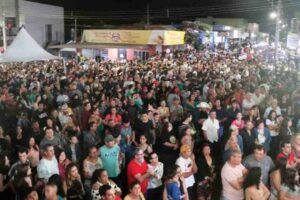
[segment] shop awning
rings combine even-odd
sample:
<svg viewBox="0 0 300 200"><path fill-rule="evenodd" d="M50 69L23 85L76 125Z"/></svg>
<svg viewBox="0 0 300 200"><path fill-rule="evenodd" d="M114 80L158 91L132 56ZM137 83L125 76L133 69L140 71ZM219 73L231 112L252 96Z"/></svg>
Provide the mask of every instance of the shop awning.
<svg viewBox="0 0 300 200"><path fill-rule="evenodd" d="M144 49L148 47L148 45L139 45L121 44L107 44L89 43L66 43L68 44L57 45L51 46L47 48L54 49L71 48L89 49L96 49L113 48L122 48L126 49L130 48L135 49Z"/></svg>

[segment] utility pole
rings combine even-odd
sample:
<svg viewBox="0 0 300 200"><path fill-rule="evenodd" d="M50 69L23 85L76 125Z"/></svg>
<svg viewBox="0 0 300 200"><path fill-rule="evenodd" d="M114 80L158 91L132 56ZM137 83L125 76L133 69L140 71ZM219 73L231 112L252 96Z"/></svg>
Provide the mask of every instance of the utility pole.
<svg viewBox="0 0 300 200"><path fill-rule="evenodd" d="M6 39L6 29L5 18L6 20L5 16L5 12L4 1L2 1L2 30L3 46L5 52L7 46Z"/></svg>
<svg viewBox="0 0 300 200"><path fill-rule="evenodd" d="M170 18L169 8L167 8L167 18Z"/></svg>
<svg viewBox="0 0 300 200"><path fill-rule="evenodd" d="M149 11L149 3L147 1L147 25L151 24L150 23L150 17L149 14L150 16Z"/></svg>
<svg viewBox="0 0 300 200"><path fill-rule="evenodd" d="M75 17L74 22L74 40L76 44L77 41L77 17Z"/></svg>
<svg viewBox="0 0 300 200"><path fill-rule="evenodd" d="M276 11L277 16L276 23L275 41L275 66L277 66L278 60L278 55L280 39L280 29L281 7L281 0L278 0Z"/></svg>

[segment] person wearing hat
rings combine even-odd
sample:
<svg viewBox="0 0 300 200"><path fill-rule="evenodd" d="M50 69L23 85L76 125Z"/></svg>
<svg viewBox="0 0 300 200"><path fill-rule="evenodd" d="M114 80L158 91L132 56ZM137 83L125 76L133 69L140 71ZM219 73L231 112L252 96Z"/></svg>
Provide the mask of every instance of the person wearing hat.
<svg viewBox="0 0 300 200"><path fill-rule="evenodd" d="M203 130L202 129L202 125L204 121L208 118L208 113L210 109L210 105L208 103L204 102L201 102L195 107L199 108L192 113L193 116L192 121L195 126L195 128L199 131Z"/></svg>
<svg viewBox="0 0 300 200"><path fill-rule="evenodd" d="M120 173L120 159L120 149L119 145L116 144L115 139L111 134L107 134L104 139L105 145L104 145L99 148L100 156L103 166L103 168L107 170L109 178L113 179L116 183L120 182L117 180Z"/></svg>
<svg viewBox="0 0 300 200"><path fill-rule="evenodd" d="M194 174L198 171L197 166L195 162L194 156L192 156L192 151L190 146L188 145L182 145L180 148L180 156L176 161L176 163L180 168L182 172L182 174L185 179L185 183L188 191L189 199L195 199L195 195L194 190L195 179Z"/></svg>

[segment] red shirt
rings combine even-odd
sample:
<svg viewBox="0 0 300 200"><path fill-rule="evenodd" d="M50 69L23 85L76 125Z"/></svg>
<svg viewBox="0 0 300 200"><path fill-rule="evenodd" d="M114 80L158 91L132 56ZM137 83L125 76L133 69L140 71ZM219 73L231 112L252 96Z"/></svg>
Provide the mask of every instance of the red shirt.
<svg viewBox="0 0 300 200"><path fill-rule="evenodd" d="M287 157L283 152L282 154L282 152L278 154L276 158L277 161L278 159L283 157L287 158L287 161L289 165L291 165L295 164L296 160L295 161L295 157L292 151Z"/></svg>
<svg viewBox="0 0 300 200"><path fill-rule="evenodd" d="M146 161L145 161L141 164L137 163L134 158L129 162L127 170L128 181L128 185L130 185L132 182L136 181L135 177L137 174L141 174L142 175L148 172L148 166ZM146 179L141 183L140 184L142 193L146 194L148 183L148 179Z"/></svg>
<svg viewBox="0 0 300 200"><path fill-rule="evenodd" d="M122 120L122 119L121 115L116 114L115 116L114 116L110 114L106 115L105 119L106 121L113 120L115 123L120 124Z"/></svg>

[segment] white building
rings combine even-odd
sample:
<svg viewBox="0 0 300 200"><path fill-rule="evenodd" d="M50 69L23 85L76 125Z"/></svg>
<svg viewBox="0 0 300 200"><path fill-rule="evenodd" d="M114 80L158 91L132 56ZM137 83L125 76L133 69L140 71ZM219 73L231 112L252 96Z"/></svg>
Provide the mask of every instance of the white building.
<svg viewBox="0 0 300 200"><path fill-rule="evenodd" d="M8 44L11 42L18 31L20 26L24 25L26 29L29 33L40 45L44 47L50 43L64 43L64 8L62 7L44 4L32 2L24 0L0 0L0 25L2 29L3 20L5 19L7 40ZM1 28L0 37L0 47L3 46L2 40L2 30Z"/></svg>

